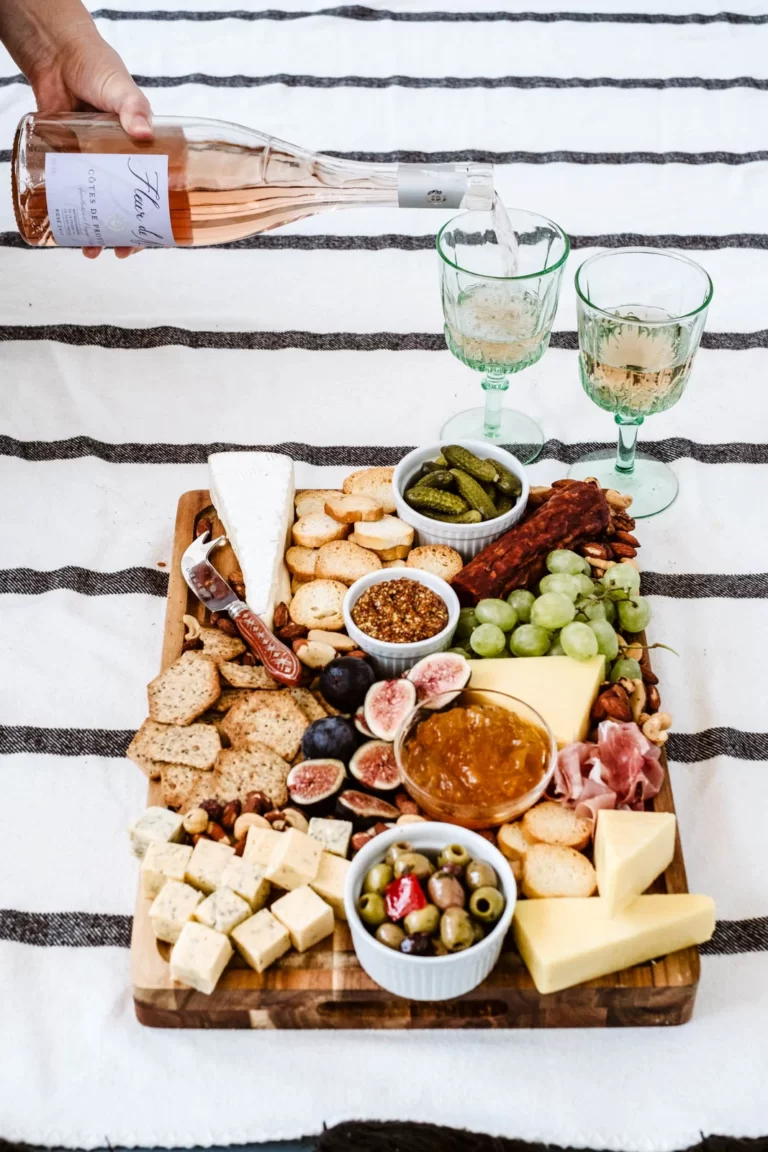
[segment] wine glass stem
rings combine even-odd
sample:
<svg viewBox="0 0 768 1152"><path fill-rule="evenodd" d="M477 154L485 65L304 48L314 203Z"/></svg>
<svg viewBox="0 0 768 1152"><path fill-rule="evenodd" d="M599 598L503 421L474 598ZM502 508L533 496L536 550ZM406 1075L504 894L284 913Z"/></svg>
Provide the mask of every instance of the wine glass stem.
<svg viewBox="0 0 768 1152"><path fill-rule="evenodd" d="M508 389L508 383L505 374L488 372L482 382L482 386L485 391L484 427L483 434L487 439L499 439L501 434L501 415L503 394Z"/></svg>
<svg viewBox="0 0 768 1152"><path fill-rule="evenodd" d="M614 420L618 426L618 437L616 463L616 471L628 474L634 471L636 445L639 427L643 421L643 416L632 419L627 419L617 415Z"/></svg>

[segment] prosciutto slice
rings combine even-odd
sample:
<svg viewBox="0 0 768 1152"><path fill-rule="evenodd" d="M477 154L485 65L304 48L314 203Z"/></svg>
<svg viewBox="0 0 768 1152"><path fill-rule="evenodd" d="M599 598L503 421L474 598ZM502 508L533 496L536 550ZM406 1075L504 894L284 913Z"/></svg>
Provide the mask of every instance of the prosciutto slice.
<svg viewBox="0 0 768 1152"><path fill-rule="evenodd" d="M641 810L649 799L660 791L663 781L663 768L660 762L660 750L648 741L636 724L609 721L599 724L597 743L582 742L568 745L560 751L553 779L553 792L556 799L575 809L579 816L595 819L600 808Z"/></svg>

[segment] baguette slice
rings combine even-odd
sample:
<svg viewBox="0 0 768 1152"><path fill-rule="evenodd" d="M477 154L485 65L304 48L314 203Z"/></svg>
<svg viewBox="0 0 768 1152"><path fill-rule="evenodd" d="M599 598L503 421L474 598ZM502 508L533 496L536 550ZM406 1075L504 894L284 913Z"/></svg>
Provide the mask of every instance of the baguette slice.
<svg viewBox="0 0 768 1152"><path fill-rule="evenodd" d="M530 840L577 849L584 849L590 841L593 827L591 820L577 816L573 810L559 803L552 801L545 801L528 810L522 818L522 830Z"/></svg>
<svg viewBox="0 0 768 1152"><path fill-rule="evenodd" d="M323 545L335 540L343 539L349 534L350 526L339 523L323 512L313 512L299 519L294 525L292 531L293 544L310 549L318 549Z"/></svg>
<svg viewBox="0 0 768 1152"><path fill-rule="evenodd" d="M289 610L292 621L309 629L320 629L330 631L341 631L344 624L342 609L343 601L347 591L347 586L339 581L329 580L314 580L313 582L300 585L292 599Z"/></svg>
<svg viewBox="0 0 768 1152"><path fill-rule="evenodd" d="M382 563L384 568L396 568L407 567L407 559L398 558L391 560L383 560Z"/></svg>
<svg viewBox="0 0 768 1152"><path fill-rule="evenodd" d="M409 567L426 571L445 580L450 583L463 567L464 563L462 557L456 550L445 545L425 545L413 549L409 554L407 562Z"/></svg>
<svg viewBox="0 0 768 1152"><path fill-rule="evenodd" d="M317 549L301 546L292 546L286 550L285 559L288 570L295 579L301 582L307 582L314 579L317 554Z"/></svg>
<svg viewBox="0 0 768 1152"><path fill-rule="evenodd" d="M349 541L333 541L319 548L315 569L315 576L319 579L337 580L347 585L351 585L362 576L381 569L382 563L375 553Z"/></svg>
<svg viewBox="0 0 768 1152"><path fill-rule="evenodd" d="M521 862L534 842L527 834L520 820L513 823L506 823L499 828L497 834L497 841L499 849L507 859L513 862Z"/></svg>
<svg viewBox="0 0 768 1152"><path fill-rule="evenodd" d="M396 508L392 481L394 473L394 467L377 467L357 471L353 473L344 480L343 487L344 494L363 494L381 503L385 514L395 513Z"/></svg>
<svg viewBox="0 0 768 1152"><path fill-rule="evenodd" d="M380 520L384 514L384 508L380 501L361 493L346 494L340 493L327 498L324 507L324 512L341 523L350 524L360 521L371 522Z"/></svg>
<svg viewBox="0 0 768 1152"><path fill-rule="evenodd" d="M414 529L395 516L385 515L382 519L374 523L365 523L359 522L355 525L354 536L354 542L360 546L378 552L389 551L395 548L409 548L413 545ZM401 558L389 555L388 559Z"/></svg>
<svg viewBox="0 0 768 1152"><path fill-rule="evenodd" d="M569 847L539 843L531 845L523 860L523 875L522 888L525 895L530 898L567 897L591 897L596 889L596 873L591 863L584 855Z"/></svg>
<svg viewBox="0 0 768 1152"><path fill-rule="evenodd" d="M311 489L298 491L295 497L296 515L300 518L315 512L324 513L326 499L339 494L339 490Z"/></svg>

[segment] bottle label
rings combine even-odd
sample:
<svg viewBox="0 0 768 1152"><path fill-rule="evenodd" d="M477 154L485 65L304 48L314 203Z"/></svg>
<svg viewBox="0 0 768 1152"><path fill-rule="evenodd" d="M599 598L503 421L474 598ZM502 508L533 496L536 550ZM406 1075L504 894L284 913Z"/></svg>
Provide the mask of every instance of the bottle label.
<svg viewBox="0 0 768 1152"><path fill-rule="evenodd" d="M110 247L127 246L162 247L175 245L170 216L168 186L168 156L164 154L114 154L46 153L45 184L48 214L54 239L59 246L88 247Z"/></svg>
<svg viewBox="0 0 768 1152"><path fill-rule="evenodd" d="M398 203L400 207L411 208L460 208L467 189L468 181L467 172L453 164L423 166L415 164L399 164L398 169Z"/></svg>

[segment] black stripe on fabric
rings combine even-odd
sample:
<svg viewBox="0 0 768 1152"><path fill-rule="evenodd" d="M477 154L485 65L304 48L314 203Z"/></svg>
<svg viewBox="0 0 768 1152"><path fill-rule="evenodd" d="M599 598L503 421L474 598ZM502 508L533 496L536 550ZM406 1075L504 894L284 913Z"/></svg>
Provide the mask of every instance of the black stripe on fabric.
<svg viewBox="0 0 768 1152"><path fill-rule="evenodd" d="M318 466L358 467L395 465L412 448L399 446L325 446L295 442L261 445L220 442L184 444L169 443L110 443L83 436L56 441L23 441L0 434L0 454L32 462L46 462L94 457L114 464L206 464L210 453L231 451L257 451L282 452L300 462ZM739 442L703 444L679 436L663 440L642 442L644 450L666 463L685 458L708 464L768 464L768 444ZM539 459L550 459L571 465L588 452L615 448L615 442L581 442L569 444L554 439L546 442Z"/></svg>
<svg viewBox="0 0 768 1152"><path fill-rule="evenodd" d="M416 12L371 9L363 5L346 5L310 11L287 11L276 9L253 11L238 9L219 11L166 10L134 11L103 8L92 12L93 18L117 21L155 21L164 22L187 21L209 22L230 19L249 21L291 21L316 17L333 17L361 21L387 21L409 23L486 23L509 22L556 23L560 22L671 25L706 25L720 23L739 25L760 25L768 23L768 15L722 12L712 14L634 13L530 12L483 11L450 12L438 11Z"/></svg>
<svg viewBox="0 0 768 1152"><path fill-rule="evenodd" d="M665 90L696 89L719 91L738 89L768 91L768 79L746 76L723 78L691 77L645 78L516 76L426 77L403 75L377 76L348 75L344 76L325 76L283 73L260 75L216 75L198 72L178 75L152 75L132 74L136 83L144 89L176 88L189 85L226 89L245 89L279 85L292 88L327 89L345 88L381 90L395 88L420 90L433 89L461 90L472 89L566 90L579 89ZM0 77L0 88L29 83L22 74Z"/></svg>
<svg viewBox="0 0 768 1152"><path fill-rule="evenodd" d="M40 947L130 947L132 918L128 915L76 912L25 912L9 909L0 909L0 940ZM768 951L768 916L738 920L720 920L710 941L700 948L704 955L729 955Z"/></svg>
<svg viewBox="0 0 768 1152"><path fill-rule="evenodd" d="M276 351L290 349L317 351L390 351L394 352L415 351L446 352L444 335L437 333L265 331L206 331L167 326L151 328L127 328L111 325L54 324L50 325L0 325L0 341L54 341L63 344L129 350L139 350L170 346L179 346L197 349ZM706 349L736 351L768 347L768 329L749 332L703 332L701 346ZM549 347L564 350L576 350L578 346L577 333L573 331L552 332Z"/></svg>
<svg viewBox="0 0 768 1152"><path fill-rule="evenodd" d="M498 165L526 164L535 165L561 164L588 165L628 165L643 164L656 165L677 164L697 166L719 164L735 166L768 161L768 150L757 150L740 153L713 151L691 153L679 151L657 152L640 151L620 152L590 152L559 150L539 152L523 151L494 151L471 149L456 151L439 151L429 152L402 150L384 152L340 151L320 148L327 156L368 163L411 163L424 164L462 162L474 162ZM11 150L0 150L0 162L10 162Z"/></svg>
<svg viewBox="0 0 768 1152"><path fill-rule="evenodd" d="M398 250L408 252L435 251L435 234L416 235L396 234L364 235L339 235L329 234L311 235L273 234L269 233L210 247L217 250L310 251L371 251ZM699 251L733 249L768 249L768 233L746 233L714 235L648 234L624 233L569 236L572 249L633 247L638 246ZM55 247L35 247L27 245L18 232L0 232L0 247L14 248L32 252L53 252ZM194 252L196 248L178 248L178 252Z"/></svg>
<svg viewBox="0 0 768 1152"><path fill-rule="evenodd" d="M88 596L142 594L163 597L167 595L168 585L168 572L139 567L104 573L80 567L67 566L56 570L42 571L23 568L0 570L0 594L38 595L57 590L67 590Z"/></svg>
<svg viewBox="0 0 768 1152"><path fill-rule="evenodd" d="M0 725L0 754L7 755L18 753L69 756L98 756L108 758L122 758L134 733L127 730L80 729L70 728L61 729ZM749 761L768 761L768 733L745 732L726 727L718 727L695 733L671 733L666 747L671 761L690 764L697 763L720 756Z"/></svg>
<svg viewBox="0 0 768 1152"><path fill-rule="evenodd" d="M168 572L141 567L135 567L115 572L104 573L71 566L51 571L42 571L23 568L0 570L0 594L39 595L55 590L65 589L87 596L141 594L165 598L168 590ZM722 574L685 574L642 571L643 594L683 600L712 598L735 599L768 599L768 573Z"/></svg>

